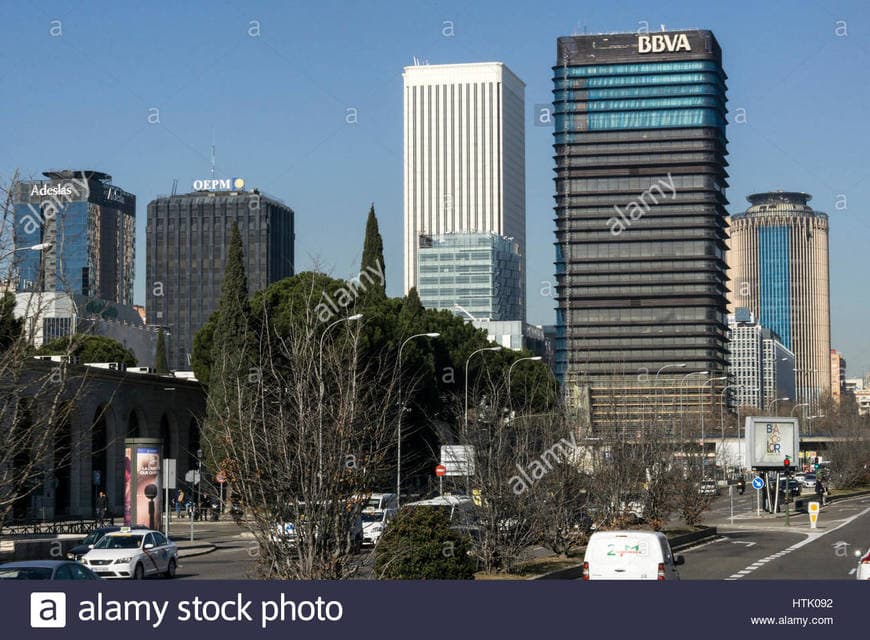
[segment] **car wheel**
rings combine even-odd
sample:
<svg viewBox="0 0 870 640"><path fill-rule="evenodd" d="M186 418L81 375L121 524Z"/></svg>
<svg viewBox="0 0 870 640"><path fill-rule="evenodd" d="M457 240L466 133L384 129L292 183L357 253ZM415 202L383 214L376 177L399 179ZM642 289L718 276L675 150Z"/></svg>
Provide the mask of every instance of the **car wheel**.
<svg viewBox="0 0 870 640"><path fill-rule="evenodd" d="M165 573L165 577L170 579L175 577L177 567L175 558L171 558L168 565L167 569Z"/></svg>
<svg viewBox="0 0 870 640"><path fill-rule="evenodd" d="M140 580L144 579L144 567L140 564L136 563L138 564L135 566L132 578L135 580Z"/></svg>

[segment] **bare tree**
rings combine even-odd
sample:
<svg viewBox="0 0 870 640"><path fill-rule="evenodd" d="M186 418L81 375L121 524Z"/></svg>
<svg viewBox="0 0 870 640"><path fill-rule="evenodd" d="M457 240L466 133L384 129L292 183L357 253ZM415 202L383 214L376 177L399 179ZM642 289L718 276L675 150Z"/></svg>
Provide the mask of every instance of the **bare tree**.
<svg viewBox="0 0 870 640"><path fill-rule="evenodd" d="M253 310L258 316L257 355L250 370L228 378L235 381L230 393L220 394L224 407L210 407L211 432L219 441L205 444L225 457L214 461L227 475L236 499L241 499L253 517L247 522L259 545L259 570L265 577L291 579L338 579L352 575L360 561L355 554L361 542L360 513L372 490L382 476L388 451L393 446L395 404L392 400L395 370L378 361L362 364L359 351L360 332L358 323L343 323L327 334L313 311L321 292L312 290L310 307L295 315L292 326L277 336L264 309ZM225 374L217 362L211 377Z"/></svg>

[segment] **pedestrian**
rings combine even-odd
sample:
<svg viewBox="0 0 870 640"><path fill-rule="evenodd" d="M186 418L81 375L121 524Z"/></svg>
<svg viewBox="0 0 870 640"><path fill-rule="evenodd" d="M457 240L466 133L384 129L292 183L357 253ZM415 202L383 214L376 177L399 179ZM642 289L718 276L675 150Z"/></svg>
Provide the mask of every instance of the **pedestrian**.
<svg viewBox="0 0 870 640"><path fill-rule="evenodd" d="M817 478L815 485L815 492L819 501L822 507L825 503L824 499L825 488L821 479L822 478Z"/></svg>
<svg viewBox="0 0 870 640"><path fill-rule="evenodd" d="M184 491L180 487L177 491L175 499L175 503L176 519L179 519L180 517L181 508L184 502Z"/></svg>
<svg viewBox="0 0 870 640"><path fill-rule="evenodd" d="M101 490L98 494L95 507L96 511L97 526L103 526L108 506L107 498L105 492Z"/></svg>

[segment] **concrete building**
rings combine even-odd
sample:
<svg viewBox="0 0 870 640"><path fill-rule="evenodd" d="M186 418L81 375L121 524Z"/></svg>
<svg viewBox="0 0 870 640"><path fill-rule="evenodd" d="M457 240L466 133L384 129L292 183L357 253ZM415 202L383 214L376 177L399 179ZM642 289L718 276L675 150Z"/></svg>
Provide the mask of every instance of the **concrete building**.
<svg viewBox="0 0 870 640"><path fill-rule="evenodd" d="M199 383L178 378L112 370L95 366L72 366L59 402L70 402L69 418L58 428L57 441L44 461L45 473L43 483L13 506L14 519L93 518L96 490L104 490L109 500L110 510L116 518L124 514L125 437L149 437L162 439L164 457L177 459L177 475L183 479L186 471L197 466L195 453L200 446L200 426L207 410L205 395ZM56 395L39 390L44 379L59 365L55 362L35 359L28 362L18 388L20 397L26 399L31 389L35 396L28 415L36 416L43 409L39 403L53 401Z"/></svg>
<svg viewBox="0 0 870 640"><path fill-rule="evenodd" d="M517 244L525 274L525 158L524 83L501 62L408 66L404 71L404 291L418 285L417 258L421 235L434 236L450 233L493 233L513 239ZM512 319L525 320L523 295L523 313Z"/></svg>
<svg viewBox="0 0 870 640"><path fill-rule="evenodd" d="M776 333L766 328L762 329L763 358L764 408L776 408L779 403L773 404L777 399L787 399L782 401L797 405L796 398L796 374L795 369L796 359L795 354L784 345L776 334Z"/></svg>
<svg viewBox="0 0 870 640"><path fill-rule="evenodd" d="M511 321L478 321L471 322L476 327L487 331L487 340L508 349L515 350L526 350L537 356L541 356L544 360L549 362L548 357L552 356L552 341L545 334L543 327L515 320Z"/></svg>
<svg viewBox="0 0 870 640"><path fill-rule="evenodd" d="M421 304L427 308L453 310L458 306L472 318L500 321L520 320L523 316L522 280L524 276L519 246L513 239L489 233L450 233L432 236L419 235L417 289Z"/></svg>
<svg viewBox="0 0 870 640"><path fill-rule="evenodd" d="M830 353L831 357L831 395L835 403L839 404L845 391L845 387L847 363L845 359L840 352L835 349L831 349Z"/></svg>
<svg viewBox="0 0 870 640"><path fill-rule="evenodd" d="M749 406L765 410L778 398L786 398L793 403L795 398L794 373L795 358L793 353L785 347L774 332L761 326L750 311L744 308L737 308L734 314L729 315L729 385L733 385L731 391L732 405L742 407Z"/></svg>
<svg viewBox="0 0 870 640"><path fill-rule="evenodd" d="M195 192L159 197L148 204L147 236L146 303L149 324L166 328L170 334L168 364L171 369L189 369L194 336L217 308L220 297L232 223L237 222L242 238L249 292L253 293L294 274L294 212L285 204L256 190L246 191L241 177L228 180L199 180L194 183Z"/></svg>
<svg viewBox="0 0 870 640"><path fill-rule="evenodd" d="M729 379L731 384L736 385L731 392L734 405L739 407L748 406L762 408L764 395L763 329L755 320L747 309L739 308L735 314L729 315Z"/></svg>
<svg viewBox="0 0 870 640"><path fill-rule="evenodd" d="M570 397L578 398L579 411L589 410L591 427L628 429L649 424L650 414L673 416L681 405L683 385L689 390L684 410L689 416L719 399L727 366L727 346L725 241L727 237L726 82L721 49L711 31L689 30L644 34L629 33L560 37L553 67L557 310L556 370ZM687 374L709 372L686 379Z"/></svg>
<svg viewBox="0 0 870 640"><path fill-rule="evenodd" d="M24 327L30 344L37 348L48 342L77 333L89 334L114 339L133 352L140 367L153 367L155 362L158 328L144 324L142 318L133 306L112 303L104 300L60 292L26 292L16 294L15 316L26 319Z"/></svg>
<svg viewBox="0 0 870 640"><path fill-rule="evenodd" d="M794 352L796 359L796 390L798 403L810 403L812 412L816 413L821 395L831 390L830 319L828 248L828 216L811 208L808 204L812 197L806 193L776 191L747 196L751 206L744 213L733 216L729 257L731 284L729 299L731 307L748 307L763 326L775 331L787 348Z"/></svg>

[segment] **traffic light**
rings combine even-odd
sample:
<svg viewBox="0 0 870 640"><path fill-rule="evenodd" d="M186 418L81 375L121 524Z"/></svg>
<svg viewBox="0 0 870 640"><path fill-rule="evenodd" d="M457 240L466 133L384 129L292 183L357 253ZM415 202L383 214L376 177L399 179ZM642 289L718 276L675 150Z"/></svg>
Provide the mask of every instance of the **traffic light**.
<svg viewBox="0 0 870 640"><path fill-rule="evenodd" d="M789 458L790 457L786 457L783 462L784 469L786 474L790 474L789 473L791 469L791 462Z"/></svg>
<svg viewBox="0 0 870 640"><path fill-rule="evenodd" d="M819 458L817 457L815 457L813 463L813 468L814 470L818 470L820 465L819 464Z"/></svg>

